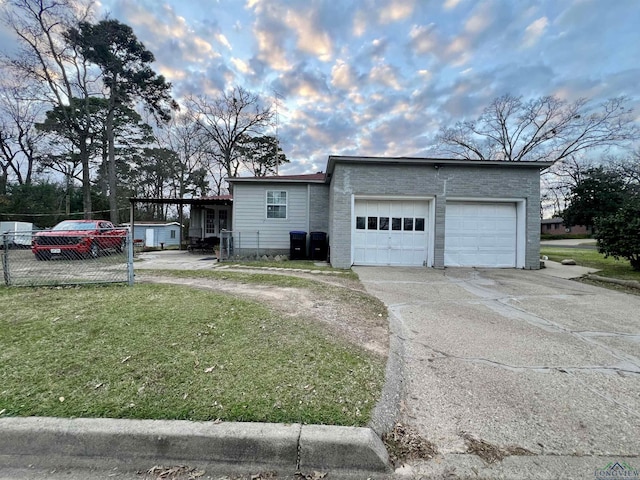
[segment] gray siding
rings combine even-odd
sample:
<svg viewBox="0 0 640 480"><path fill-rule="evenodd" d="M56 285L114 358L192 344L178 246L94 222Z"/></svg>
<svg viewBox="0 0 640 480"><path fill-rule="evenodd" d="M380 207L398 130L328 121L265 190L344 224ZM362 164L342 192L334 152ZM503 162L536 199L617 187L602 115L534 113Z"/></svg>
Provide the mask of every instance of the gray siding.
<svg viewBox="0 0 640 480"><path fill-rule="evenodd" d="M233 209L233 225L234 247L236 254L243 255L258 253L288 253L290 240L289 231L309 231L309 212L308 208L310 191L307 184L301 184L269 182L268 184L262 183L235 183L233 191L234 198ZM266 218L266 195L268 190L279 190L287 192L287 219L276 219Z"/></svg>
<svg viewBox="0 0 640 480"><path fill-rule="evenodd" d="M332 265L339 268L351 267L352 196L367 195L392 196L435 196L434 267L444 267L444 242L446 198L500 199L509 198L526 200L526 227L525 268L539 269L540 196L538 168L514 168L504 163L494 166L447 165L436 168L432 165L395 165L347 164L339 162L335 166L331 182L329 195L330 217L329 233Z"/></svg>

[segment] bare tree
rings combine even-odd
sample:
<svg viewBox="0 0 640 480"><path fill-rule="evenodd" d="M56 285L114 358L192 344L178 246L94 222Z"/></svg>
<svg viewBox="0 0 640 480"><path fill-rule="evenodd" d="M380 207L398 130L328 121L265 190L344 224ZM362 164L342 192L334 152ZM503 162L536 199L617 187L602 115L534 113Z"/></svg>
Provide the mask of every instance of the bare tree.
<svg viewBox="0 0 640 480"><path fill-rule="evenodd" d="M242 167L241 157L238 150L239 145L243 137L263 134L265 129L269 127L273 116L271 105L267 106L262 103L257 95L250 93L238 85L229 91L223 93L215 99L209 99L203 96L189 98L187 102L188 109L210 143L209 152L222 167L222 174L228 176L236 176Z"/></svg>
<svg viewBox="0 0 640 480"><path fill-rule="evenodd" d="M476 121L458 122L454 127L442 129L438 137L444 152L450 155L469 159L513 161L548 161L555 162L572 157L591 149L623 145L638 138L639 130L631 114L631 110L625 107L626 97L612 98L596 108L591 108L585 98L570 103L553 96L547 96L525 102L519 97L505 95L494 100Z"/></svg>
<svg viewBox="0 0 640 480"><path fill-rule="evenodd" d="M207 142L199 126L189 114L182 114L173 117L170 123L156 133L157 142L159 146L175 152L177 164L175 168L175 172L173 189L176 196L183 197L187 194L205 195L206 187L203 183L207 165Z"/></svg>
<svg viewBox="0 0 640 480"><path fill-rule="evenodd" d="M77 50L64 41L64 33L81 21L91 19L93 4L84 0L8 0L3 11L3 20L15 34L19 40L20 50L14 57L3 59L4 67L13 69L26 81L39 85L41 98L53 108L68 105L73 98L84 100L91 96L91 90L96 79L90 76L86 62ZM83 204L85 218L91 218L91 175L87 142L81 137L90 135L83 126L90 125L89 120L77 125L79 140L76 146L82 168ZM89 119L88 102L76 113L76 121L80 113ZM71 126L74 122L74 117L65 119Z"/></svg>
<svg viewBox="0 0 640 480"><path fill-rule="evenodd" d="M43 107L42 103L33 101L24 85L20 85L17 79L13 77L10 72L5 72L0 89L0 195L5 194L8 179L10 174L21 185L31 183L36 161L36 147L41 135L35 128L36 121L42 113Z"/></svg>

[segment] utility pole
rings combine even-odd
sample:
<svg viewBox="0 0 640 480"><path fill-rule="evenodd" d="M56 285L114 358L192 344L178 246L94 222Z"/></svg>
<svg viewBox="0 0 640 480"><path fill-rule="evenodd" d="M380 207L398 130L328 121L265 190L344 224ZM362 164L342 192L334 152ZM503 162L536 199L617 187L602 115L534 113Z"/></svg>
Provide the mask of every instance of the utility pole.
<svg viewBox="0 0 640 480"><path fill-rule="evenodd" d="M274 89L273 91L275 100L275 137L276 141L275 150L275 173L278 177L279 161L279 154L278 156L279 148L279 142L278 131L279 117L278 110L279 102L279 98L283 98L281 94Z"/></svg>

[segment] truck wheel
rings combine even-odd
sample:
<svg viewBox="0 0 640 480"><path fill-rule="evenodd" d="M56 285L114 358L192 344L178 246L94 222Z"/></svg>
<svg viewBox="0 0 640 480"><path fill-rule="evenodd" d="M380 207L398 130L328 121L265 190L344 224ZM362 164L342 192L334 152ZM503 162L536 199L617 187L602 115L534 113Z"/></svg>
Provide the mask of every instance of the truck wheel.
<svg viewBox="0 0 640 480"><path fill-rule="evenodd" d="M90 247L89 253L89 257L92 258L98 258L98 257L100 253L100 249L97 243L93 242Z"/></svg>

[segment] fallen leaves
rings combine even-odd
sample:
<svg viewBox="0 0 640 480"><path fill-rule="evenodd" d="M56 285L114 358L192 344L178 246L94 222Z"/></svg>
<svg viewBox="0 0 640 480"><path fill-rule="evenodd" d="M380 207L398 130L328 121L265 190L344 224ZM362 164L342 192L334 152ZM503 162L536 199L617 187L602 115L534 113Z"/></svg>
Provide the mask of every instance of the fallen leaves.
<svg viewBox="0 0 640 480"><path fill-rule="evenodd" d="M396 465L410 459L431 459L438 453L436 446L424 438L412 427L397 423L391 431L383 435L382 439L388 450L390 459L394 465Z"/></svg>
<svg viewBox="0 0 640 480"><path fill-rule="evenodd" d="M513 455L520 456L527 456L534 455L534 453L524 448L515 446L508 446L503 448L489 443L483 440L475 438L471 434L464 432L460 432L460 436L464 439L467 449L467 453L475 454L488 464L492 464L502 461L505 457Z"/></svg>
<svg viewBox="0 0 640 480"><path fill-rule="evenodd" d="M186 475L188 480L194 480L203 476L206 472L202 470L197 470L196 468L192 468L182 465L170 467L160 466L154 466L146 472L149 475L154 475L158 480L167 479L175 479L182 478Z"/></svg>
<svg viewBox="0 0 640 480"><path fill-rule="evenodd" d="M326 478L328 474L325 472L321 472L315 471L309 474L305 474L301 472L296 472L295 477L293 478L304 480L320 480Z"/></svg>

